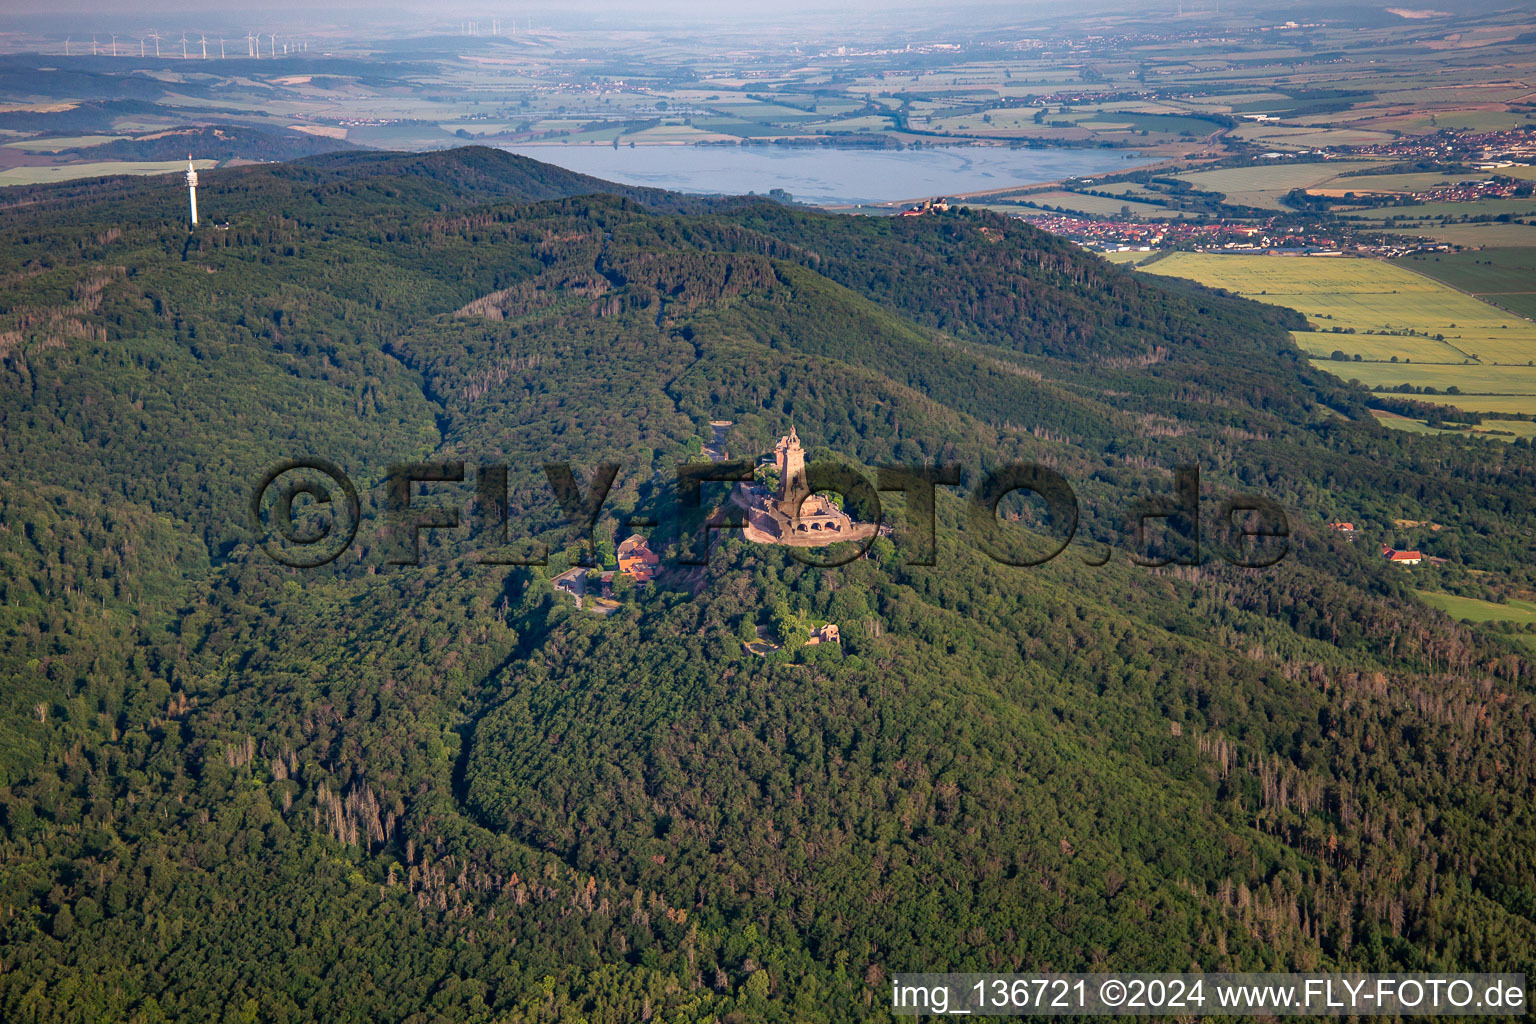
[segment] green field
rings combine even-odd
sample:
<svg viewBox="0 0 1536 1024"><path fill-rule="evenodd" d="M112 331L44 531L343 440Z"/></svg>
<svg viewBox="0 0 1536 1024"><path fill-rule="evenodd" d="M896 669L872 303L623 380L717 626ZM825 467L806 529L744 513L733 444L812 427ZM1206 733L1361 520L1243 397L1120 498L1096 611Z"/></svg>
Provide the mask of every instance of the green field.
<svg viewBox="0 0 1536 1024"><path fill-rule="evenodd" d="M1402 384L1436 388L1442 394L1409 396L1425 401L1451 405L1468 411L1495 414L1536 415L1536 367L1498 367L1366 362L1337 363L1330 360L1314 359L1312 363L1315 367L1345 379L1355 379L1368 386L1392 388ZM1449 387L1456 387L1460 393L1444 394Z"/></svg>
<svg viewBox="0 0 1536 1024"><path fill-rule="evenodd" d="M1380 222L1390 217L1414 219L1419 221L1448 219L1454 221L1464 217L1495 217L1506 214L1519 218L1536 215L1536 199L1491 198L1464 202L1432 202L1405 206L1381 207L1338 206L1334 208L1338 213ZM1337 187L1335 183L1328 183L1327 188Z"/></svg>
<svg viewBox="0 0 1536 1024"><path fill-rule="evenodd" d="M1454 129L1479 132L1511 129L1529 124L1524 113L1512 110L1466 110L1462 111L1438 111L1380 120L1374 123L1378 127L1413 134L1429 134L1445 129Z"/></svg>
<svg viewBox="0 0 1536 1024"><path fill-rule="evenodd" d="M1213 122L1192 117L1170 114L1128 113L1124 111L1090 111L1086 114L1072 117L1082 126L1099 131L1113 130L1146 131L1152 134L1206 136L1218 130L1220 126Z"/></svg>
<svg viewBox="0 0 1536 1024"><path fill-rule="evenodd" d="M1488 419L1467 429L1429 426L1425 420L1408 417L1378 409L1371 409L1371 415L1382 425L1392 429L1419 434L1470 436L1493 440L1512 441L1522 438L1536 438L1536 421Z"/></svg>
<svg viewBox="0 0 1536 1024"><path fill-rule="evenodd" d="M1529 318L1536 318L1536 247L1514 247L1439 254L1415 253L1394 262Z"/></svg>
<svg viewBox="0 0 1536 1024"><path fill-rule="evenodd" d="M1518 86L1497 85L1483 86L1472 85L1468 86L1448 86L1386 92L1380 93L1377 98L1386 103L1409 103L1420 106L1434 104L1505 102L1519 98L1530 91L1526 88Z"/></svg>
<svg viewBox="0 0 1536 1024"><path fill-rule="evenodd" d="M1329 361L1314 360L1314 364L1340 376L1357 378L1369 385L1393 386L1406 383L1416 386L1458 387L1465 397L1469 395L1536 397L1536 367L1516 366L1458 365L1368 362L1330 365ZM1472 404L1459 401L1455 404L1470 408L1477 408Z"/></svg>
<svg viewBox="0 0 1536 1024"><path fill-rule="evenodd" d="M1247 137L1256 143L1273 145L1280 149L1370 145L1390 142L1395 138L1391 133L1361 129L1342 128L1338 129L1317 129L1297 131L1293 129L1283 128L1268 132L1251 130Z"/></svg>
<svg viewBox="0 0 1536 1024"><path fill-rule="evenodd" d="M1022 200L1044 207L1060 207L1071 211L1107 217L1117 217L1127 210L1134 217L1150 219L1173 219L1183 215L1179 212L1156 205L1136 201L1132 199L1107 198L1066 191L1051 191L1020 196Z"/></svg>
<svg viewBox="0 0 1536 1024"><path fill-rule="evenodd" d="M1277 161L1271 164L1251 167L1229 168L1187 174L1179 176L1198 190L1223 193L1229 203L1269 209L1280 209L1279 199L1294 189L1316 186L1346 171L1357 170L1372 166L1370 161L1334 161L1305 163Z"/></svg>
<svg viewBox="0 0 1536 1024"><path fill-rule="evenodd" d="M1444 612L1453 618L1477 622L1504 621L1520 623L1536 623L1536 605L1526 601L1512 600L1502 604L1438 592L1415 590L1416 594L1427 604Z"/></svg>
<svg viewBox="0 0 1536 1024"><path fill-rule="evenodd" d="M1354 175L1333 178L1316 188L1332 190L1353 190L1359 192L1379 191L1384 192L1413 192L1467 180L1468 174L1450 174L1435 172L1415 172L1411 173Z"/></svg>
<svg viewBox="0 0 1536 1024"><path fill-rule="evenodd" d="M1472 224L1450 224L1443 226L1432 224L1404 230L1461 246L1470 247L1536 247L1536 226L1521 224L1491 223Z"/></svg>

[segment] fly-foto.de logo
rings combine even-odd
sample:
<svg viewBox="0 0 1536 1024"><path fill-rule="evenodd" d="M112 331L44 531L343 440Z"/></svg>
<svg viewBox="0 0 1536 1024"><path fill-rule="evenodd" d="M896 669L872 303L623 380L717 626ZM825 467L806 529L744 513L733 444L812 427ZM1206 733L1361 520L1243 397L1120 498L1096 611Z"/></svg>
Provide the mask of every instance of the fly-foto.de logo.
<svg viewBox="0 0 1536 1024"><path fill-rule="evenodd" d="M880 465L871 477L840 463L799 461L781 445L772 468L740 460L679 464L660 512L620 516L623 532L647 528L669 544L674 565L706 566L711 540L731 531L752 542L779 545L804 565L840 566L866 554L879 537L887 537L905 566L934 566L937 560L936 517L938 489L960 487L964 474L954 465ZM469 528L469 542L482 565L546 565L549 550L538 538L514 529L509 509L509 464L442 461L390 465L382 482L382 520L371 545L383 564L420 566L422 539L432 532ZM1121 544L1133 564L1150 566L1202 564L1202 513L1212 511L1208 551L1232 565L1259 569L1275 564L1289 552L1289 525L1284 509L1267 497L1239 494L1202 502L1198 466L1176 467L1171 492L1136 497L1126 506ZM248 517L256 542L274 561L299 569L331 564L351 547L363 522L359 492L344 470L326 459L288 459L272 467L252 490ZM1079 502L1068 480L1049 467L1019 461L985 472L966 495L962 533L974 547L1002 565L1039 566L1066 552L1079 531ZM603 462L586 471L584 487L570 463L543 463L543 477L565 523L575 529L584 551L591 551L596 528L622 466ZM1028 499L1047 513L1027 531L998 508L1011 494ZM895 493L903 497L902 529L886 526L881 496ZM1084 563L1101 566L1114 555L1108 543L1079 544ZM445 503L444 486L463 488L458 503ZM436 485L430 499L419 492L422 485Z"/></svg>

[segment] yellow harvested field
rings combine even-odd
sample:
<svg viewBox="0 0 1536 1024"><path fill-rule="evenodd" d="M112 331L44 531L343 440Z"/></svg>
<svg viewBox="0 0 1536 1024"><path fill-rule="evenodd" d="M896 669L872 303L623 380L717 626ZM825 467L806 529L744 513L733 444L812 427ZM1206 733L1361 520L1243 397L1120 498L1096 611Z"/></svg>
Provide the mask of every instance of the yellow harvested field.
<svg viewBox="0 0 1536 1024"><path fill-rule="evenodd" d="M1329 357L1336 351L1341 351L1351 358L1357 354L1364 360L1390 362L1395 355L1399 361L1418 363L1466 363L1472 357L1454 345L1431 338L1356 334L1352 335L1316 331L1292 332L1292 336L1299 348L1319 358ZM1348 367L1355 364L1336 363L1335 374L1347 377L1352 374Z"/></svg>
<svg viewBox="0 0 1536 1024"><path fill-rule="evenodd" d="M1336 326L1361 330L1418 330L1431 334L1444 333L1449 341L1457 334L1484 338L1491 332L1510 332L1536 339L1536 325L1425 276L1385 261L1344 257L1310 257L1175 253L1146 267L1148 273L1187 277L1211 286L1225 288L1250 298L1296 309L1323 331Z"/></svg>
<svg viewBox="0 0 1536 1024"><path fill-rule="evenodd" d="M345 128L337 126L302 124L289 124L288 129L315 136L339 139L344 139L347 133Z"/></svg>
<svg viewBox="0 0 1536 1024"><path fill-rule="evenodd" d="M111 175L152 175L185 171L186 161L105 161L101 162L56 165L52 166L22 166L0 170L0 186L38 184L83 178ZM195 160L194 165L199 169L206 169L215 165L214 160Z"/></svg>
<svg viewBox="0 0 1536 1024"><path fill-rule="evenodd" d="M62 137L30 138L17 141L4 143L5 147L22 149L31 152L57 153L65 149L89 147L115 141L124 136L103 134Z"/></svg>

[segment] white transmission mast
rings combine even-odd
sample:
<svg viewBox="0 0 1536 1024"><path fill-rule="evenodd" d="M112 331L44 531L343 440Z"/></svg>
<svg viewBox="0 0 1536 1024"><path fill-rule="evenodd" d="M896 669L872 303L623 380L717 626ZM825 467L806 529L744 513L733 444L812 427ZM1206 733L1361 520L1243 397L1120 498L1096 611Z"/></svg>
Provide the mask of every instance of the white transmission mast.
<svg viewBox="0 0 1536 1024"><path fill-rule="evenodd" d="M189 153L185 178L189 194L190 222L195 227L198 223L198 216L196 192L198 181L198 175L193 164Z"/></svg>

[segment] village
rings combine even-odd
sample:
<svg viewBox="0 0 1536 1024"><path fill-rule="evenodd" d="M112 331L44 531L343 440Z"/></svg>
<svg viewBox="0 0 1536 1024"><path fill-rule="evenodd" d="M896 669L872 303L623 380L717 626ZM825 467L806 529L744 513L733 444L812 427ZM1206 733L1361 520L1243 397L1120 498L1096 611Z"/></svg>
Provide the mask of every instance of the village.
<svg viewBox="0 0 1536 1024"><path fill-rule="evenodd" d="M936 197L903 205L892 212L903 218L942 214L953 208L980 208L1023 220L1100 253L1179 251L1316 256L1352 256L1391 259L1413 253L1454 251L1466 247L1461 235L1444 233L1447 225L1493 222L1529 226L1533 210L1512 205L1536 197L1531 165L1536 156L1536 129L1522 127L1492 131L1442 130L1388 142L1265 151L1251 145L1245 153L1215 161L1195 152L1156 167L1060 181L1028 188ZM1244 122L1281 125L1274 114L1242 114Z"/></svg>
<svg viewBox="0 0 1536 1024"><path fill-rule="evenodd" d="M1008 214L1092 250L1105 253L1180 251L1303 256L1361 256L1391 259L1412 252L1449 251L1456 247L1429 239L1414 241L1403 239L1383 240L1367 237L1345 240L1343 236L1353 234L1347 227L1326 233L1286 222L1294 217L1273 217L1259 224L1223 219L1212 222L1194 219L1148 220L1126 217L1093 216L1021 205ZM1478 199L1516 194L1518 185L1489 181L1441 189L1413 198L1413 202L1470 202ZM905 207L897 217L918 217L950 210L951 199L941 196Z"/></svg>
<svg viewBox="0 0 1536 1024"><path fill-rule="evenodd" d="M1064 236L1086 247L1106 252L1153 251L1176 248L1199 252L1220 251L1239 253L1281 253L1299 255L1343 255L1335 237L1285 229L1272 223L1260 226L1238 223L1201 224L1182 220L1145 222L1133 220L1098 219L1064 214L1020 214L1022 219L1052 233ZM1358 246L1351 251L1363 252L1377 247Z"/></svg>

